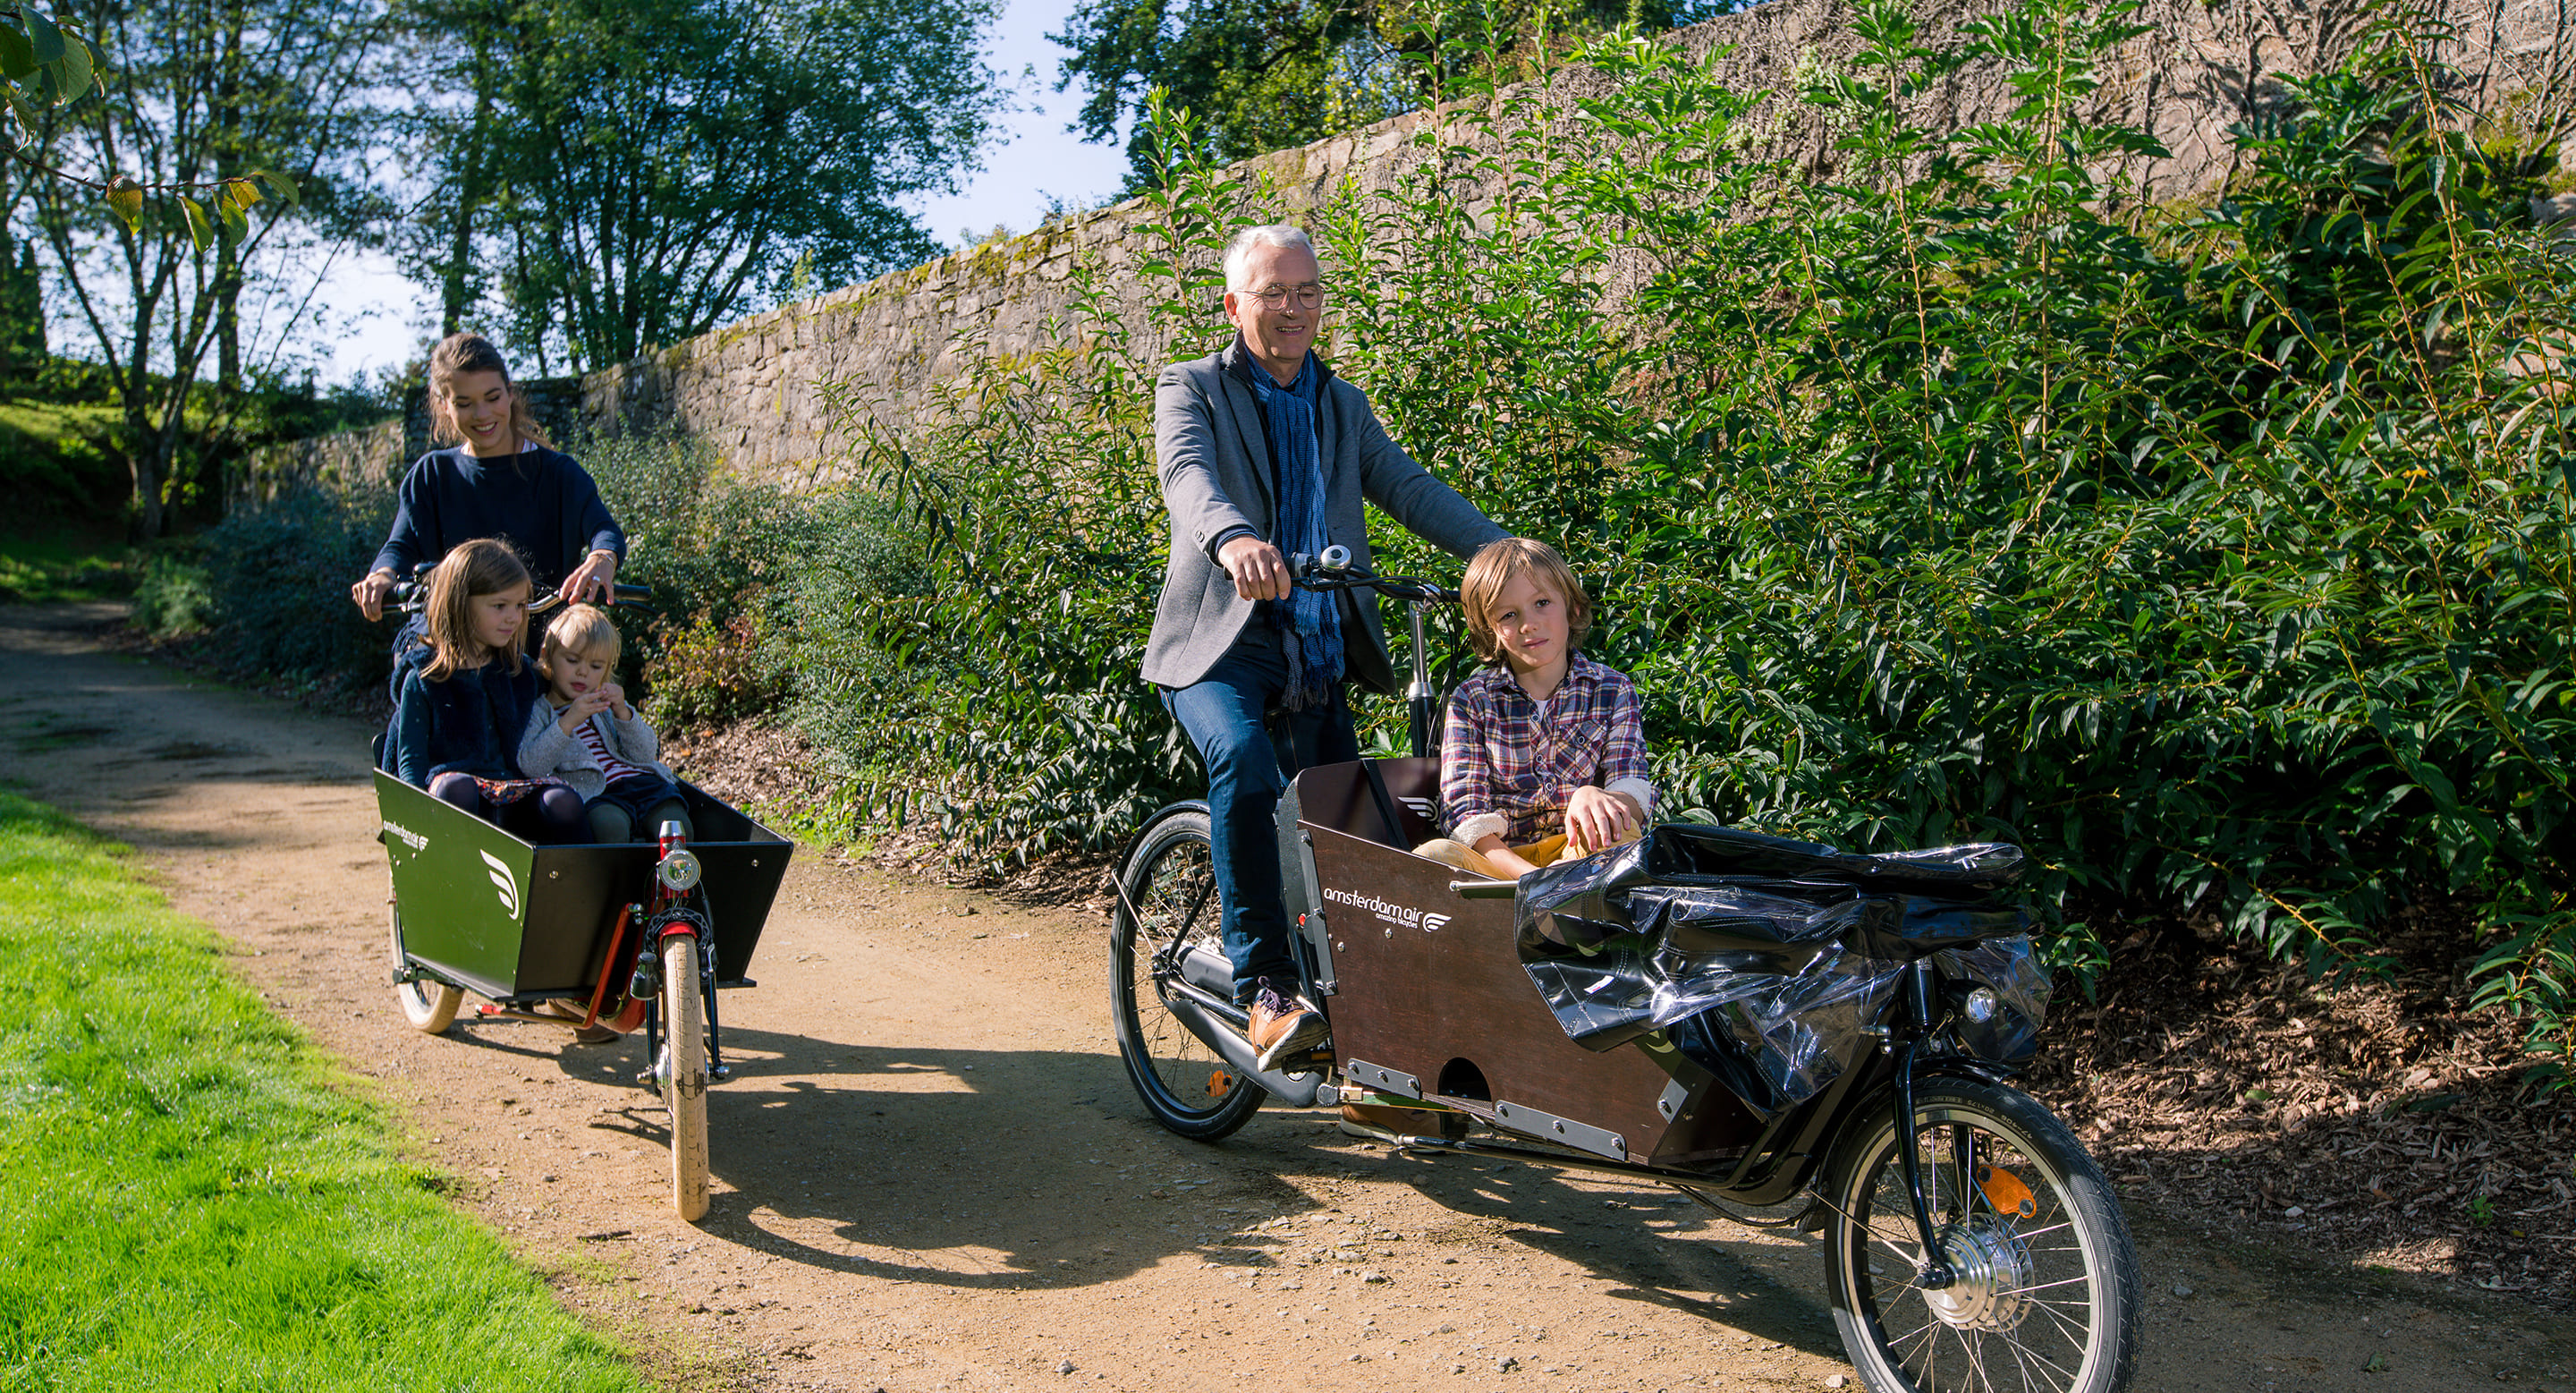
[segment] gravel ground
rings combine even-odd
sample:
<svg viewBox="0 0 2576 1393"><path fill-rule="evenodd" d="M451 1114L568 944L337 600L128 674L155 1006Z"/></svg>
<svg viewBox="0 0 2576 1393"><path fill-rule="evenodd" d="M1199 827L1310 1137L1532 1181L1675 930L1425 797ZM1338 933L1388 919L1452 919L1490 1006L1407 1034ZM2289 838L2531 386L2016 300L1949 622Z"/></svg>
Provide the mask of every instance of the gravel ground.
<svg viewBox="0 0 2576 1393"><path fill-rule="evenodd" d="M633 1042L585 1050L549 1026L472 1023L430 1038L405 1027L385 985L384 864L365 772L367 724L197 682L169 667L106 651L107 607L0 610L0 776L131 843L177 904L229 936L239 971L394 1107L424 1170L553 1282L563 1299L678 1389L961 1389L1648 1390L1830 1387L1851 1376L1822 1307L1820 1255L1810 1245L1708 1218L1668 1193L1550 1171L1395 1156L1339 1135L1322 1112L1268 1111L1226 1144L1191 1145L1154 1129L1128 1094L1107 1036L1100 916L1059 885L1055 903L1029 903L802 849L752 967L759 989L727 994L725 1022L741 1071L710 1096L717 1195L702 1226L678 1223L667 1204L659 1108L631 1082L641 1062ZM2343 1096L2320 1091L2213 1123L2171 1101L2151 1115L2121 1116L2183 1073L2343 1027L2282 989L2287 1017L2188 1025L2098 1054L2145 996L2066 1023L2041 1091L2087 1126L2128 1189L2150 1287L2140 1389L2437 1389L2498 1381L2576 1393L2576 1335L2509 1248L2467 1244L2435 1262L2395 1239L2407 1225L2345 1232L2287 1140L2403 1099L2375 1140L2394 1148L2490 1144L2491 1209L2558 1192L2487 1131L2488 1096L2409 1113L2428 1086L2469 1093L2480 1052L2410 1055L2397 1083ZM2378 1184L2428 1243L2443 1206L2392 1162ZM2480 1290L2478 1261L2518 1279ZM2563 1111L2529 1124L2564 1138Z"/></svg>

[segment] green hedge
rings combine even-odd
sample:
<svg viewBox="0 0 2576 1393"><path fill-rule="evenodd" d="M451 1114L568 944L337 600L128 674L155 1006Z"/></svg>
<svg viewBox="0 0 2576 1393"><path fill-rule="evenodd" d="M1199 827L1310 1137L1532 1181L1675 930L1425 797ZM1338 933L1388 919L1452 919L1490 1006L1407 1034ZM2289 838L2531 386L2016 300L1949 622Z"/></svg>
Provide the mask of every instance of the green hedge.
<svg viewBox="0 0 2576 1393"><path fill-rule="evenodd" d="M2471 926L2483 990L2535 1021L2534 1045L2569 1049L2571 802L2559 752L2576 744L2576 499L2569 486L2572 243L2532 224L2529 197L2557 176L2548 159L2450 105L2439 32L2374 18L2343 69L2294 85L2281 113L2237 131L2239 173L2212 203L2161 209L2103 171L2135 166L2153 140L2090 113L2101 59L2134 31L2129 10L2037 0L1933 47L1897 4L1862 7L1863 54L1762 102L1656 40L1616 35L1576 56L1593 71L1567 120L1526 89L1466 88L1414 137L1432 158L1398 189L1340 193L1308 219L1332 266L1331 354L1411 451L1510 528L1560 544L1598 588L1597 655L1637 676L1668 806L1699 816L1875 849L1993 836L2032 848L2048 904L2211 915L2278 952L2365 970L2397 910L2432 904ZM932 819L961 855L1001 862L1059 845L1110 846L1197 771L1136 669L1165 547L1151 457L1151 374L1215 345L1216 251L1234 225L1282 215L1282 199L1192 161L1188 113L1159 109L1162 215L1140 269L1163 288L1140 314L1096 293L1103 267L1077 268L1078 305L1050 348L1007 357L969 344L937 425L898 441L869 432L866 400L840 399L856 485L757 503L759 528L681 530L668 547L702 576L690 671L723 669L699 715L783 702L841 775L845 826ZM1931 81L1965 67L2009 85L2023 107L1984 127L1926 127L1908 116ZM1838 133L1825 174L1756 156L1800 102ZM2084 922L2061 922L2058 954L2089 977L2116 969ZM1389 565L1455 573L1391 526L1377 534ZM691 465L698 498L741 489ZM1370 735L1392 745L1399 715L1378 711Z"/></svg>

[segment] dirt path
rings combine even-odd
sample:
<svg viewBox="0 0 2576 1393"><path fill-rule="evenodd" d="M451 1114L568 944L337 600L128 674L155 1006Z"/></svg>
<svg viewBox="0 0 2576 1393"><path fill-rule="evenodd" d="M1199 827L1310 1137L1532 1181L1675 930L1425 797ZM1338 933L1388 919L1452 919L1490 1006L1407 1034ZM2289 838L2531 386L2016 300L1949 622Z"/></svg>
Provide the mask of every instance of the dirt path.
<svg viewBox="0 0 2576 1393"><path fill-rule="evenodd" d="M635 1343L673 1385L692 1388L1256 1390L1821 1388L1848 1372L1823 1308L1817 1251L1703 1216L1671 1194L1528 1168L1402 1158L1340 1136L1321 1112L1269 1112L1217 1147L1177 1141L1146 1122L1119 1072L1105 1019L1102 926L799 854L752 969L761 986L724 1000L737 1077L710 1095L717 1197L700 1228L669 1215L657 1107L634 1085L636 1045L583 1049L547 1026L465 1025L437 1039L407 1029L385 985L385 877L366 772L367 728L221 689L103 649L94 637L110 609L0 609L0 777L137 846L177 903L238 943L240 971L403 1111L418 1155L590 1319ZM2142 1390L2576 1388L2576 1331L2508 1300L2276 1250L2215 1248L2138 1214L2150 1289Z"/></svg>

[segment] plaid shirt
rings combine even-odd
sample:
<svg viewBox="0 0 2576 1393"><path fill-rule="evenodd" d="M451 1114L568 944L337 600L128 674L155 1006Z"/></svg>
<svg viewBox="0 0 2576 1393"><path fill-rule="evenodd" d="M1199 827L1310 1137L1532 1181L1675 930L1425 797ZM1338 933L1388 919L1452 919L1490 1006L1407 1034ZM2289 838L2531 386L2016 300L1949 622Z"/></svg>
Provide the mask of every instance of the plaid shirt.
<svg viewBox="0 0 2576 1393"><path fill-rule="evenodd" d="M1454 838L1471 846L1485 834L1500 834L1508 846L1525 846L1563 830L1563 812L1575 789L1590 784L1606 789L1625 780L1646 783L1648 770L1639 699L1627 676L1576 653L1572 655L1568 673L1546 703L1534 702L1505 668L1487 668L1462 681L1451 697L1442 739L1441 791L1445 822Z"/></svg>

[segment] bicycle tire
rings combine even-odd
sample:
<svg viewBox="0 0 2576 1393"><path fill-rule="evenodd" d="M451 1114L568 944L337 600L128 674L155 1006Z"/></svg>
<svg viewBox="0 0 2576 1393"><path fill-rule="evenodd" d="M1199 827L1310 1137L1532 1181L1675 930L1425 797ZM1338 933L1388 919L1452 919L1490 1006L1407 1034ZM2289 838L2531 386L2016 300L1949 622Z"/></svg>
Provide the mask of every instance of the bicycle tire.
<svg viewBox="0 0 2576 1393"><path fill-rule="evenodd" d="M697 941L687 934L674 934L661 944L663 1055L656 1070L669 1117L673 1203L681 1219L697 1222L708 1210L709 1145L706 1094L709 1081Z"/></svg>
<svg viewBox="0 0 2576 1393"><path fill-rule="evenodd" d="M1960 1275L1954 1286L1933 1293L1916 1286L1924 1250L1903 1176L1891 1099L1839 1145L1826 1171L1828 1290L1835 1321L1861 1382L1875 1393L2121 1393L2134 1376L2141 1324L2142 1278L2126 1221L2099 1168L2068 1129L2039 1102L2010 1087L1945 1078L1917 1090L1912 1143L1919 1148L1936 1237Z"/></svg>
<svg viewBox="0 0 2576 1393"><path fill-rule="evenodd" d="M1208 813L1198 808L1172 810L1148 826L1118 876L1124 895L1114 914L1110 958L1113 1025L1125 1070L1141 1101L1159 1124L1177 1135L1206 1142L1221 1139L1245 1125L1267 1095L1258 1083L1240 1074L1196 1036L1163 1004L1166 989L1155 964L1169 964L1179 946L1221 946L1220 916L1214 884Z"/></svg>
<svg viewBox="0 0 2576 1393"><path fill-rule="evenodd" d="M416 978L393 985L397 1003L406 1019L414 1028L431 1035L443 1034L451 1027L461 1007L462 991L455 986L425 978ZM410 966L403 952L399 907L391 911L391 941L393 965L398 972Z"/></svg>

